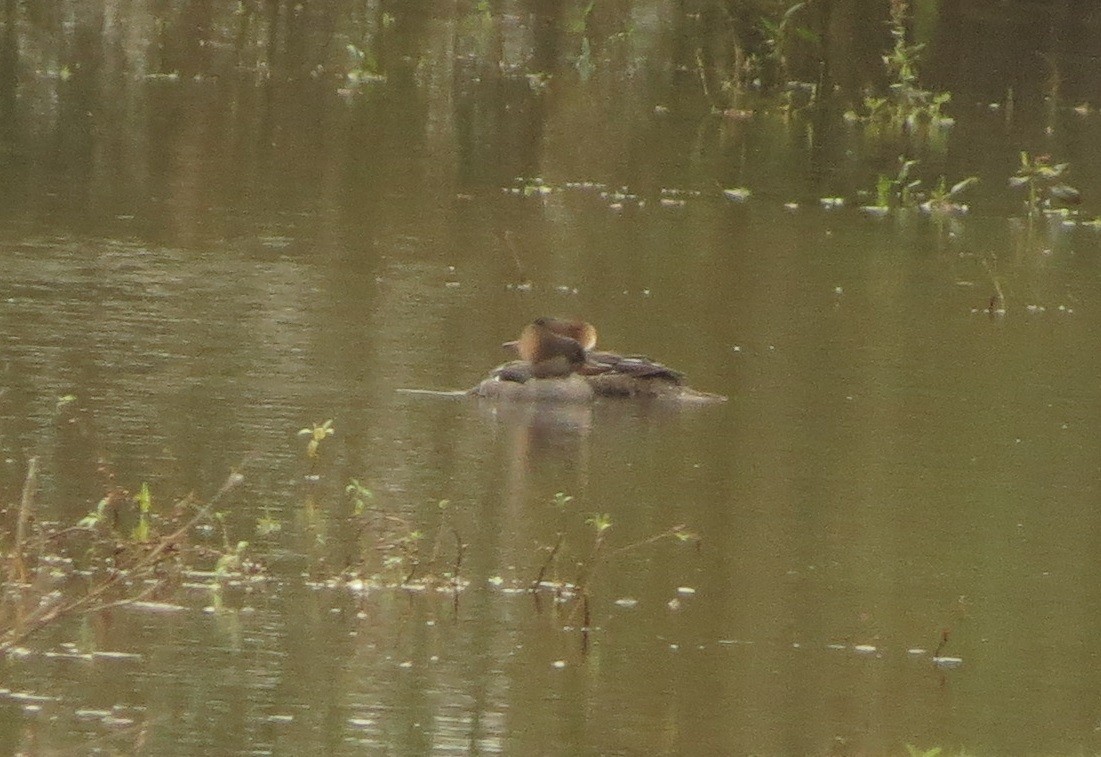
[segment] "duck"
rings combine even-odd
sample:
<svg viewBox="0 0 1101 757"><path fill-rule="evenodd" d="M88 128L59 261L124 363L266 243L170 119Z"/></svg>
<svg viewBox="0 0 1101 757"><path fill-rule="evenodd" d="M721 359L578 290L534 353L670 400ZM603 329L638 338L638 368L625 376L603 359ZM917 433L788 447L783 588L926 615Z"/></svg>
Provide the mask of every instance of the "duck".
<svg viewBox="0 0 1101 757"><path fill-rule="evenodd" d="M597 331L593 325L585 321L543 316L524 326L519 339L505 342L502 346L516 353L520 358L494 368L488 377L469 391L472 395L486 397L514 397L518 399L560 399L564 401L588 401L597 397L669 399L700 402L725 401L725 396L696 391L686 385L684 374L642 355L627 355L596 349Z"/></svg>
<svg viewBox="0 0 1101 757"><path fill-rule="evenodd" d="M524 327L516 344L516 350L523 362L527 364L531 377L539 379L544 378L563 377L582 372L587 360L586 344L590 344L589 340L581 341L582 334L570 328L570 324L555 319L540 317ZM591 344L595 344L595 330Z"/></svg>

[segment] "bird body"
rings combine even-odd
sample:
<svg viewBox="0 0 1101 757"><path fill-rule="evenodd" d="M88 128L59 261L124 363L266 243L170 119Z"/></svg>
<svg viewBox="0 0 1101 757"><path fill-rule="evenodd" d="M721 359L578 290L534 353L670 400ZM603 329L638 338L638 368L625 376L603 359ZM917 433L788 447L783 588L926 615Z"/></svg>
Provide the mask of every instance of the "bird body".
<svg viewBox="0 0 1101 757"><path fill-rule="evenodd" d="M579 396L575 388L579 377L591 388L592 396L617 397L659 398L697 401L726 400L723 396L694 391L686 386L683 374L645 356L594 350L598 334L593 326L585 321L540 317L525 326L518 340L504 343L505 347L516 351L520 358L497 367L471 393L486 397L511 397L519 399L552 399L559 394L574 401Z"/></svg>

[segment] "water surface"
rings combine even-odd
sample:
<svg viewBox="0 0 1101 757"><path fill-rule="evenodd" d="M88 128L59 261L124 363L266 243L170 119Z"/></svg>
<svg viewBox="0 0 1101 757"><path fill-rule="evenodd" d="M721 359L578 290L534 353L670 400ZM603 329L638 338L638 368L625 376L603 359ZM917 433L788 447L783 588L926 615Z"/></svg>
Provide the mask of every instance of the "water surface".
<svg viewBox="0 0 1101 757"><path fill-rule="evenodd" d="M209 577L193 576L169 598L178 612L121 607L49 626L0 663L0 743L10 749L249 753L902 754L907 744L984 754L1097 752L1098 517L1100 236L1094 227L1099 116L1079 106L1095 91L1096 65L1069 66L1059 88L1014 52L1036 19L919 11L931 85L953 92L954 126L937 140L876 139L840 117L879 63L853 41L834 60L841 92L822 109L787 116L771 99L747 94L740 113L711 114L690 65L697 20L655 3L590 18L594 72L584 76L576 24L518 2L488 16L478 12L280 17L174 19L175 38L136 11L95 3L63 21L7 10L22 43L8 54L0 243L0 440L4 502L17 503L28 456L41 460L40 519L72 524L94 507L111 481L134 492L147 481L162 512L190 492L208 498L234 469L245 476L222 507L228 540L247 540L264 578L213 589ZM580 315L598 324L603 346L657 357L729 403L684 409L611 402L547 413L396 390L468 388L506 355L499 346L536 314ZM446 565L463 542L460 595L347 583L345 568L379 569L379 531L365 531L344 488L352 478L372 489L376 512L422 532ZM937 219L910 207L877 219L859 211L880 174L895 175L900 155L916 159L924 187L978 175L968 214ZM1029 219L1008 184L1023 150L1068 162L1084 201L1075 217ZM523 592L562 533L554 579L591 572L591 630L584 634L578 608ZM1052 20L1048 60L1082 62L1096 28L1069 41ZM369 45L385 80L351 81L348 45ZM299 429L330 418L336 431L311 467ZM1007 31L1006 45L974 61L973 24ZM592 512L611 520L602 560L591 561ZM699 541L647 540L680 525ZM223 534L207 528L193 539L218 550ZM752 190L743 203L722 195L733 186ZM282 525L276 534L257 533L262 517Z"/></svg>

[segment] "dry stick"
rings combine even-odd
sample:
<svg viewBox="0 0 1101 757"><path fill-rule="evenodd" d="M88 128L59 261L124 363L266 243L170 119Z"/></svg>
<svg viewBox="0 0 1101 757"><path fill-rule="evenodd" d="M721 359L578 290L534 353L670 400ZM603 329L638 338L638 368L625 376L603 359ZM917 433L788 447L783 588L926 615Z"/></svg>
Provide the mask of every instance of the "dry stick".
<svg viewBox="0 0 1101 757"><path fill-rule="evenodd" d="M950 629L944 628L941 633L941 640L933 655L933 659L940 657L941 653L948 642L950 633Z"/></svg>
<svg viewBox="0 0 1101 757"><path fill-rule="evenodd" d="M516 248L514 241L512 230L506 230L504 233L504 241L515 265L519 276L522 282L528 282L531 280L526 276L518 254Z"/></svg>
<svg viewBox="0 0 1101 757"><path fill-rule="evenodd" d="M707 76L704 62L702 49L696 49L696 61L698 73L701 83L703 93L711 108L715 109L715 103L712 97L707 80Z"/></svg>
<svg viewBox="0 0 1101 757"><path fill-rule="evenodd" d="M459 532L454 527L450 527L456 542L456 555L452 570L452 579L453 585L457 591L459 583L460 572L462 565L465 549L465 545L462 541Z"/></svg>
<svg viewBox="0 0 1101 757"><path fill-rule="evenodd" d="M456 541L456 555L452 570L452 592L453 590L452 605L453 612L457 619L459 602L460 572L465 550L465 546L462 541L459 532L454 527L450 527Z"/></svg>
<svg viewBox="0 0 1101 757"><path fill-rule="evenodd" d="M614 555L633 550L665 539L671 536L675 536L685 533L686 529L685 525L681 524L642 540L634 543L618 547L610 551L610 554ZM692 537L697 544L700 540L699 537Z"/></svg>
<svg viewBox="0 0 1101 757"><path fill-rule="evenodd" d="M581 639L581 650L584 655L588 652L589 644L589 635L591 627L591 618L590 599L588 589L585 588L582 595L583 611L583 621Z"/></svg>
<svg viewBox="0 0 1101 757"><path fill-rule="evenodd" d="M19 513L17 520L11 570L9 574L9 581L18 578L18 583L25 583L27 578L23 552L27 525L37 489L37 471L38 457L31 457L28 461L27 472L23 488Z"/></svg>
<svg viewBox="0 0 1101 757"><path fill-rule="evenodd" d="M589 553L589 560L582 564L582 569L577 575L577 579L574 583L576 593L580 594L582 618L581 632L585 637L581 644L587 646L588 642L589 626L591 619L589 608L589 588L600 567L599 557L604 545L604 534L602 530L597 533L597 538L592 540L592 549ZM576 603L566 619L567 623L573 619L577 609Z"/></svg>
<svg viewBox="0 0 1101 757"><path fill-rule="evenodd" d="M12 646L53 621L77 611L86 612L102 609L93 602L126 577L134 575L159 563L164 553L210 512L220 499L244 480L243 475L234 471L211 498L193 517L174 532L164 538L151 550L127 571L118 571L82 596L63 604L44 607L37 616L33 614L26 620L22 629L7 631L0 640L0 653L5 652ZM132 599L112 603L111 607L125 604Z"/></svg>
<svg viewBox="0 0 1101 757"><path fill-rule="evenodd" d="M532 583L530 589L533 593L537 592L542 582L548 568L555 558L564 540L564 532L559 532L557 541L553 548L549 552L548 556L540 568L535 579Z"/></svg>
<svg viewBox="0 0 1101 757"><path fill-rule="evenodd" d="M1006 301L999 279L993 271L987 260L983 260L983 266L991 277L994 285L998 302L1002 310L1009 310ZM992 313L996 310L992 301L988 310Z"/></svg>

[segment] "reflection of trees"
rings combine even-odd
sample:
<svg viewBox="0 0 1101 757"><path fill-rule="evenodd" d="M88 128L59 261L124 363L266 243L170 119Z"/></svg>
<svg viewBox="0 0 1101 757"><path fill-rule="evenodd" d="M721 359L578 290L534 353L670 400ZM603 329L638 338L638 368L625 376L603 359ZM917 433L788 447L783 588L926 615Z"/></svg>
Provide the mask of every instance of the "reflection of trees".
<svg viewBox="0 0 1101 757"><path fill-rule="evenodd" d="M0 41L0 131L8 172L62 194L65 203L97 210L169 197L167 229L200 231L225 222L218 211L251 206L263 213L308 202L350 218L370 217L382 185L394 187L393 195L450 195L465 188L498 187L518 175L542 175L552 163L572 176L616 174L648 154L643 116L660 104L704 116L710 107L752 107L753 81L780 86L790 79L812 82L828 93L837 84L853 102L868 85L881 85L886 5L839 0L807 3L789 16L781 34L774 25L795 2L600 2L595 5L513 0L456 7L390 2L255 0L241 3L165 0L146 5L109 0L4 0ZM951 4L939 15L915 4L915 41L931 43L929 70L952 85L996 81L1003 96L1005 76L1027 33L1035 65L1016 66L1019 99L1070 69L1061 62L1083 33L1070 31L1077 14L1051 12L1049 34L1036 39L1026 16L985 16L967 4ZM1064 92L1089 84L1080 70L1064 86ZM610 138L599 141L578 138L599 129ZM74 176L83 176L81 194L70 194Z"/></svg>
<svg viewBox="0 0 1101 757"><path fill-rule="evenodd" d="M498 187L518 175L540 175L554 162L569 172L606 176L639 159L638 119L658 102L706 109L699 82L701 73L724 103L744 61L763 54L760 17L783 10L782 3L747 4L636 2L577 4L516 0L443 10L431 4L251 0L241 3L160 0L148 6L109 0L46 0L6 3L0 53L0 135L11 153L23 158L19 178L59 193L59 202L97 214L122 213L157 219L155 229L192 239L232 231L226 210L252 208L265 215L313 202L318 212L369 220L385 185L389 195L449 197L464 188ZM834 2L799 19L825 38L847 4ZM793 49L785 51L794 75L818 78L820 65ZM613 139L578 143L578 135L609 127ZM853 25L832 36L878 39Z"/></svg>

